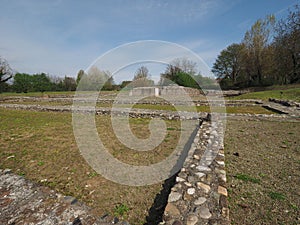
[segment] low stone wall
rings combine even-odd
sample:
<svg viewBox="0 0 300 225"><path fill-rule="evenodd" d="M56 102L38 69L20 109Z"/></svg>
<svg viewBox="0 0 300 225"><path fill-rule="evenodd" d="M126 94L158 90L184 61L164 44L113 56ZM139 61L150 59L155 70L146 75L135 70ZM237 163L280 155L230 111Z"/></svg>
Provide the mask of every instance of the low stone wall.
<svg viewBox="0 0 300 225"><path fill-rule="evenodd" d="M204 121L200 127L186 159L183 167L176 178L176 185L172 188L168 199L168 203L165 209L164 216L164 221L160 224L173 225L219 224L226 225L230 225L229 212L227 199L226 176L224 158L224 150L222 137L222 131L218 129L217 124Z"/></svg>
<svg viewBox="0 0 300 225"><path fill-rule="evenodd" d="M280 104L284 106L291 107L300 107L300 103L298 102L293 101L289 100L284 100L272 98L269 98L270 103L271 102L274 102Z"/></svg>
<svg viewBox="0 0 300 225"><path fill-rule="evenodd" d="M160 118L168 120L197 120L199 117L204 118L208 115L204 112L199 113L193 112L195 113L189 112L181 112L179 113L175 111L154 110L140 109L118 108L114 108L112 111L111 108L102 108L82 107L75 108L71 106L56 106L34 105L10 104L0 104L0 107L4 108L15 109L30 110L34 111L67 112L71 112L94 113L97 115L111 115L111 113L117 116L123 116L129 113L129 117L134 118Z"/></svg>
<svg viewBox="0 0 300 225"><path fill-rule="evenodd" d="M90 103L95 101L88 98L72 98L68 97L64 98L55 98L27 97L4 97L0 99L0 102L5 103L33 102L45 102L56 103L54 102L73 104L73 100L79 103ZM176 105L194 105L199 106L206 105L204 106L212 105L216 106L220 105L224 105L224 101L226 106L251 106L264 103L261 100L249 99L247 100L225 100L227 101L219 100L215 100L208 102L208 100L192 100L191 102L176 100ZM114 98L98 98L96 103L105 104L137 104L137 100L134 98L127 97L127 98L119 100L115 100ZM155 100L144 99L138 100L138 104L165 105L171 105L171 103L166 100L162 98L156 98Z"/></svg>

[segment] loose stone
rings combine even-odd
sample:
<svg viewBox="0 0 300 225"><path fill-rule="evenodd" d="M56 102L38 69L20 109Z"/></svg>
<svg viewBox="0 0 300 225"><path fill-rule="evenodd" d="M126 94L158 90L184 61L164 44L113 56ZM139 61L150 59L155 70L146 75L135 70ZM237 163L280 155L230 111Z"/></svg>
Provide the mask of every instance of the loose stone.
<svg viewBox="0 0 300 225"><path fill-rule="evenodd" d="M200 156L196 155L192 156L195 157L193 158L199 160L200 158Z"/></svg>
<svg viewBox="0 0 300 225"><path fill-rule="evenodd" d="M205 184L201 182L197 182L197 187L201 189L206 193L208 193L210 190L210 186Z"/></svg>
<svg viewBox="0 0 300 225"><path fill-rule="evenodd" d="M184 183L186 186L191 187L192 185L192 184L188 182L184 182Z"/></svg>
<svg viewBox="0 0 300 225"><path fill-rule="evenodd" d="M186 180L180 177L176 177L176 182L184 182Z"/></svg>
<svg viewBox="0 0 300 225"><path fill-rule="evenodd" d="M182 197L182 194L181 194L177 192L171 192L168 199L168 202L174 202L178 200Z"/></svg>
<svg viewBox="0 0 300 225"><path fill-rule="evenodd" d="M211 170L209 167L200 165L201 166L198 166L195 168L201 172L210 172Z"/></svg>
<svg viewBox="0 0 300 225"><path fill-rule="evenodd" d="M205 176L205 174L200 172L198 172L194 174L196 175L200 178L203 178L201 177Z"/></svg>
<svg viewBox="0 0 300 225"><path fill-rule="evenodd" d="M189 188L188 187L187 192L189 195L193 195L195 192L195 188Z"/></svg>
<svg viewBox="0 0 300 225"><path fill-rule="evenodd" d="M169 216L175 216L180 215L180 211L178 209L174 204L170 203L168 203L165 209L165 213Z"/></svg>
<svg viewBox="0 0 300 225"><path fill-rule="evenodd" d="M215 161L221 166L225 166L225 162L223 161Z"/></svg>
<svg viewBox="0 0 300 225"><path fill-rule="evenodd" d="M212 215L207 207L204 207L200 209L200 217L204 219L209 219Z"/></svg>
<svg viewBox="0 0 300 225"><path fill-rule="evenodd" d="M206 202L207 199L203 197L199 197L199 198L195 200L194 204L197 205L201 205Z"/></svg>
<svg viewBox="0 0 300 225"><path fill-rule="evenodd" d="M223 195L226 196L228 195L227 190L227 189L221 186L218 186L218 193Z"/></svg>
<svg viewBox="0 0 300 225"><path fill-rule="evenodd" d="M194 215L189 215L187 218L187 223L185 224L190 225L195 225L198 221L198 217Z"/></svg>

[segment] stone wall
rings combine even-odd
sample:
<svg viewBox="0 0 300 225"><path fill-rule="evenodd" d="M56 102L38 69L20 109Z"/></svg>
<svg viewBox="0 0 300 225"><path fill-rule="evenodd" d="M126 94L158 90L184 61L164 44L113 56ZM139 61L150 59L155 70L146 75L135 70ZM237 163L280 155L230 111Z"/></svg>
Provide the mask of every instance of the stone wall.
<svg viewBox="0 0 300 225"><path fill-rule="evenodd" d="M217 124L204 121L203 122L199 129L193 144L192 145L183 167L176 178L176 185L172 188L168 199L168 203L165 209L164 216L164 221L160 224L173 225L220 224L225 225L230 225L229 212L227 199L226 176L224 158L224 150L222 136L221 132L218 128ZM206 147L211 145L211 147Z"/></svg>

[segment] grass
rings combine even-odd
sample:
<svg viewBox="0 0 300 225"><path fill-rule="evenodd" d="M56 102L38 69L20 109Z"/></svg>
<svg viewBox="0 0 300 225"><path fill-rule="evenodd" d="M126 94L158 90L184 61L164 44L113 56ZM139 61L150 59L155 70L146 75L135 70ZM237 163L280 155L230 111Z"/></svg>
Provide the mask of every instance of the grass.
<svg viewBox="0 0 300 225"><path fill-rule="evenodd" d="M152 205L156 195L159 193L162 187L162 183L141 187L131 187L118 184L111 182L95 172L86 162L81 156L73 135L70 113L38 112L0 109L0 168L10 168L16 173L36 182L46 185L63 194L73 196L89 205L97 215L101 216L107 213L113 215L116 213L126 215L126 219L132 224L144 224L148 211ZM157 147L151 151L141 152L136 152L125 147L118 141L113 133L109 118L108 116L96 116L96 122L100 137L110 153L121 161L135 165L148 165L162 160L172 152L180 134L180 121L166 121L168 128L175 128L167 130L166 141L164 141ZM130 125L132 130L138 137L143 138L149 135L148 125L150 120L142 119L130 119ZM119 206L121 201L124 207Z"/></svg>
<svg viewBox="0 0 300 225"><path fill-rule="evenodd" d="M284 194L283 194L276 192L271 191L270 193L269 191L269 195L271 199L276 200L285 200L285 198Z"/></svg>
<svg viewBox="0 0 300 225"><path fill-rule="evenodd" d="M286 89L266 90L268 91L253 92L242 94L243 95L228 98L228 99L233 100L252 99L258 99L267 100L270 98L282 99L289 100L293 100L297 102L300 102L300 87L296 87L294 88Z"/></svg>
<svg viewBox="0 0 300 225"><path fill-rule="evenodd" d="M160 110L175 111L179 110L184 111L188 111L207 112L211 112L211 108L208 106L179 106L175 107L171 105L162 105L140 104L136 104L132 107L135 109L139 109ZM215 112L224 112L224 109L228 113L238 113L261 114L273 114L275 113L262 107L258 105L256 106L227 106L226 109L222 107L214 107L213 110ZM50 106L71 106L73 102L59 102L41 101L37 102L29 101L23 101L21 102L13 102L13 104L39 105ZM109 108L113 105L112 104L106 103L97 103L97 107L101 108L102 107ZM117 104L119 105L115 105L115 107L126 108L131 107L131 105L127 104ZM8 103L10 102L5 102Z"/></svg>
<svg viewBox="0 0 300 225"><path fill-rule="evenodd" d="M254 178L246 174L239 174L235 175L235 179L236 178L240 180L247 181L254 183L260 183L260 180L256 178Z"/></svg>
<svg viewBox="0 0 300 225"><path fill-rule="evenodd" d="M225 138L225 154L227 176L228 180L227 184L229 195L230 216L232 224L250 225L271 224L299 224L300 206L300 188L299 184L300 170L300 150L299 152L300 135L299 122L279 121L239 121L229 120L227 122ZM289 142L288 147L282 148L281 144ZM239 153L239 156L234 155L235 151Z"/></svg>

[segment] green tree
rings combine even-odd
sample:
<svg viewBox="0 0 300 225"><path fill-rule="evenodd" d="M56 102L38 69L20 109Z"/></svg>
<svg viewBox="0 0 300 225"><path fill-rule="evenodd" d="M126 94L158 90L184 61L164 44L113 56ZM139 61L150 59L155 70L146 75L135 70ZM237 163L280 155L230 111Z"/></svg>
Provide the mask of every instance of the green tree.
<svg viewBox="0 0 300 225"><path fill-rule="evenodd" d="M200 88L197 82L197 78L199 81L201 75L196 75L197 71L196 70L196 63L192 61L185 58L177 58L170 63L172 64L167 65L165 72L161 74L159 84L163 86L166 86L175 83L181 86L189 87L194 88Z"/></svg>
<svg viewBox="0 0 300 225"><path fill-rule="evenodd" d="M30 91L37 92L41 92L50 91L52 86L52 84L49 77L44 73L40 73L42 74L35 74L31 76L29 74L30 78L28 80L31 84L30 83L31 88Z"/></svg>
<svg viewBox="0 0 300 225"><path fill-rule="evenodd" d="M235 43L230 45L225 49L221 51L213 65L212 71L216 76L219 80L225 79L229 81L231 85L235 85L236 84L239 77L242 76L242 58L243 51L245 47L243 44L237 44Z"/></svg>
<svg viewBox="0 0 300 225"><path fill-rule="evenodd" d="M76 84L78 85L81 79L85 73L84 70L82 70L82 69L78 71L76 80Z"/></svg>
<svg viewBox="0 0 300 225"><path fill-rule="evenodd" d="M16 73L14 77L13 88L17 93L21 93L22 92L26 93L31 90L32 86L31 77L29 74L21 73Z"/></svg>

